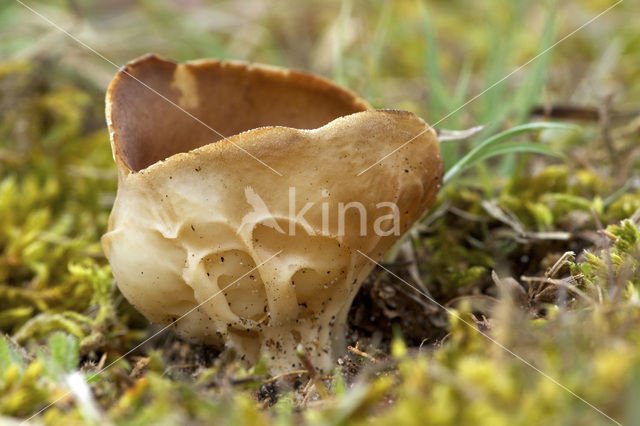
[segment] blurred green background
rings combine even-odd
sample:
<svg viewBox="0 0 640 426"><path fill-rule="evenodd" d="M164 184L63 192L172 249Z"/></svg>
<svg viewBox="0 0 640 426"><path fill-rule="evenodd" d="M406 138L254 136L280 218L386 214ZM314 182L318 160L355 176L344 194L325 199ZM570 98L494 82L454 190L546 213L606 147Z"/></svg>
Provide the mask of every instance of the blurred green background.
<svg viewBox="0 0 640 426"><path fill-rule="evenodd" d="M614 3L606 0L566 1L487 0L482 2L462 1L308 1L291 3L287 1L111 1L52 0L25 2L119 66L149 51L180 61L206 57L239 59L307 70L327 76L365 96L377 107L411 109L433 122L534 56L541 50L578 28ZM515 103L524 108L523 102L564 102L597 103L611 91L620 95L621 105L632 103L639 93L637 58L640 40L640 30L627 22L639 10L634 1L625 1L507 81L452 118L451 122L466 126L495 119L509 113ZM0 59L19 59L50 58L66 72L77 74L103 90L116 70L111 65L75 42L48 23L13 1L7 1L0 7Z"/></svg>

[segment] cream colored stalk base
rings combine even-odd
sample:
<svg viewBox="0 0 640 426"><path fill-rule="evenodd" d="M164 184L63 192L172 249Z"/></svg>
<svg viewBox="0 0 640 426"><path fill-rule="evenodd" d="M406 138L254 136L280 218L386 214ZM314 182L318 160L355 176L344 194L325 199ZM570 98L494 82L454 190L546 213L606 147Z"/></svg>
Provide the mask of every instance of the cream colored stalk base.
<svg viewBox="0 0 640 426"><path fill-rule="evenodd" d="M346 317L355 294L374 265L356 250L378 260L397 239L391 220L379 220L392 212L380 202L397 204L401 234L431 205L440 186L443 168L435 133L419 118L409 112L368 110L365 101L323 79L302 73L261 66L209 61L178 65L150 55L127 66L127 71L229 138L222 139L123 72L117 75L107 93L107 113L119 178L117 198L111 215L109 229L102 242L118 285L125 297L152 322L168 324L215 294L220 293L177 322L177 331L184 335L233 348L241 358L253 364L262 354L273 374L301 367L295 348L302 342L317 369L328 372L344 349ZM338 212L350 202L359 202L366 211L365 235L361 235L361 213L356 207L347 209L343 228L339 226ZM420 136L358 178L356 174L423 131ZM278 175L249 156L234 143L282 174ZM310 202L310 206L302 217L294 217ZM251 271L280 250L279 255Z"/></svg>

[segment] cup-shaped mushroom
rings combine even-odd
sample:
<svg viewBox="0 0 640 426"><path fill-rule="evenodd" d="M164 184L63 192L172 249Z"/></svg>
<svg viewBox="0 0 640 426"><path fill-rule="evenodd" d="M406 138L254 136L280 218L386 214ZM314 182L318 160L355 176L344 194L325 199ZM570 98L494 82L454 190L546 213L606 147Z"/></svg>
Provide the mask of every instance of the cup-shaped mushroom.
<svg viewBox="0 0 640 426"><path fill-rule="evenodd" d="M328 371L344 349L346 319L353 297L374 265L365 255L377 260L433 202L441 183L443 166L435 133L422 119L406 111L370 110L367 103L348 91L320 77L275 67L209 60L178 64L148 55L127 65L113 80L107 92L107 116L114 156L119 171L118 192L103 245L118 285L125 297L152 322L167 323L180 318L175 324L179 334L233 348L240 357L251 364L264 355L273 374L301 366L295 347L302 343L318 370ZM383 155L397 151L380 162Z"/></svg>

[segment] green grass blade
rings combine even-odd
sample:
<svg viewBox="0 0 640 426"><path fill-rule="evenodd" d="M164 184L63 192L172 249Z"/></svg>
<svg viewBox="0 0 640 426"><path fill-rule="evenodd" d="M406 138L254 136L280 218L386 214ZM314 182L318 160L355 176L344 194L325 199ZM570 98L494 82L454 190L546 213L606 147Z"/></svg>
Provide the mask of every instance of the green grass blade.
<svg viewBox="0 0 640 426"><path fill-rule="evenodd" d="M528 119L531 107L538 101L543 90L547 78L552 56L553 50L549 50L540 57L533 63L525 81L521 86L516 107L518 111L517 116L517 122L522 123ZM544 52L552 45L555 28L557 9L555 0L548 1L548 3L545 22L539 45L537 54Z"/></svg>
<svg viewBox="0 0 640 426"><path fill-rule="evenodd" d="M365 58L367 65L368 76L365 89L368 99L377 98L378 94L377 87L375 83L380 77L379 72L383 53L389 29L393 23L393 2L384 2L381 7L377 22L369 50L369 54Z"/></svg>
<svg viewBox="0 0 640 426"><path fill-rule="evenodd" d="M564 154L556 151L544 145L527 142L508 142L493 147L485 152L480 156L475 159L474 163L470 164L470 166L474 164L492 157L512 153L521 153L525 152L530 153L534 153L561 158L567 158Z"/></svg>
<svg viewBox="0 0 640 426"><path fill-rule="evenodd" d="M16 364L22 369L23 365L22 360L19 354L12 348L10 344L2 334L0 334L0 380L1 380L5 372L11 365Z"/></svg>
<svg viewBox="0 0 640 426"><path fill-rule="evenodd" d="M342 2L338 17L334 42L332 46L333 77L336 82L341 85L347 85L345 65L345 54L344 50L345 36L346 29L349 24L352 8L352 0L346 0Z"/></svg>
<svg viewBox="0 0 640 426"><path fill-rule="evenodd" d="M493 150L498 145L506 141L524 133L535 131L554 129L555 130L575 130L577 126L563 123L549 123L541 122L539 123L531 123L515 127L495 135L485 140L474 148L448 170L445 175L444 182L449 182L454 177L466 169L482 160L485 155Z"/></svg>
<svg viewBox="0 0 640 426"><path fill-rule="evenodd" d="M546 17L539 44L536 54L541 56L536 59L531 65L531 69L527 71L524 80L519 86L515 95L512 110L515 114L516 118L516 124L523 123L529 119L530 110L539 100L543 91L547 78L552 56L552 52L547 49L552 45L554 37L557 11L556 0L548 0L546 7ZM499 168L501 176L511 176L517 168L514 155L506 155L500 162ZM526 156L523 156L521 161L526 161Z"/></svg>
<svg viewBox="0 0 640 426"><path fill-rule="evenodd" d="M478 145L467 154L468 160L473 160L475 156L480 155L484 150L522 134L535 131L548 130L576 130L579 128L575 125L564 123L542 122L537 122L535 123L530 123L514 127L490 137Z"/></svg>
<svg viewBox="0 0 640 426"><path fill-rule="evenodd" d="M61 372L69 372L74 370L77 368L79 359L79 347L77 339L72 336L62 332L58 332L49 337L49 345L51 353L51 359L54 370Z"/></svg>
<svg viewBox="0 0 640 426"><path fill-rule="evenodd" d="M459 74L453 98L456 105L460 105L464 103L469 89L473 72L473 65L471 59L466 59Z"/></svg>
<svg viewBox="0 0 640 426"><path fill-rule="evenodd" d="M420 9L422 25L425 38L425 44L423 68L428 90L428 100L429 116L434 118L432 121L440 119L457 107L452 104L453 98L446 85L446 79L443 78L439 57L438 40L427 2L424 1L420 3ZM442 146L442 154L446 168L457 160L457 146L450 144L446 146ZM449 119L440 124L444 127L453 128L458 126L452 126Z"/></svg>

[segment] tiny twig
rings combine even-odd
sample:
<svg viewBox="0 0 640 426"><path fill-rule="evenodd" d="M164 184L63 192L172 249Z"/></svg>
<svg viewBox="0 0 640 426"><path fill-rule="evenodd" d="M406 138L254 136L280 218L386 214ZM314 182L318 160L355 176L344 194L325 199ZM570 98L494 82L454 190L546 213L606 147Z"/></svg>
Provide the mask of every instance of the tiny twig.
<svg viewBox="0 0 640 426"><path fill-rule="evenodd" d="M311 378L310 378L307 383L304 387L301 392L304 396L302 401L301 402L301 406L305 406L309 397L310 393L310 390L313 383L313 379Z"/></svg>
<svg viewBox="0 0 640 426"><path fill-rule="evenodd" d="M571 251L568 251L563 254L545 274L546 278L553 278L567 262L573 261L575 258L575 252Z"/></svg>
<svg viewBox="0 0 640 426"><path fill-rule="evenodd" d="M296 375L309 374L309 370L292 370L294 371L285 372L264 380L264 383L270 383L278 380L281 378L293 375Z"/></svg>
<svg viewBox="0 0 640 426"><path fill-rule="evenodd" d="M134 367L130 373L130 377L135 378L139 377L145 368L147 368L150 362L150 358L148 357L139 357Z"/></svg>
<svg viewBox="0 0 640 426"><path fill-rule="evenodd" d="M265 380L264 376L249 376L251 377L247 377L235 379L231 379L231 385L234 386L249 384L255 383L264 382Z"/></svg>
<svg viewBox="0 0 640 426"><path fill-rule="evenodd" d="M592 206L591 212L598 228L599 233L603 236L603 242L607 265L609 286L611 293L611 299L615 300L617 293L617 288L615 280L615 276L613 266L610 249L611 245L611 240L604 233L605 230L601 221L597 213Z"/></svg>
<svg viewBox="0 0 640 426"><path fill-rule="evenodd" d="M348 346L348 350L353 353L357 355L365 358L369 360L374 363L377 362L377 359L369 354L363 351L358 348L358 344L357 342L355 347L351 346Z"/></svg>
<svg viewBox="0 0 640 426"><path fill-rule="evenodd" d="M107 352L103 352L103 353L96 367L96 370L101 370L104 366L106 362L107 358Z"/></svg>
<svg viewBox="0 0 640 426"><path fill-rule="evenodd" d="M598 107L594 106L564 104L566 105L551 105L547 106L539 105L531 109L530 114L533 117L541 117L545 119L575 120L586 121L598 121L600 117L600 113ZM616 111L609 108L609 113L612 120L626 120L638 116L639 112L636 110Z"/></svg>
<svg viewBox="0 0 640 426"><path fill-rule="evenodd" d="M602 229L598 231L603 235L607 237L612 241L614 242L619 238L609 231L606 230L606 229Z"/></svg>
<svg viewBox="0 0 640 426"><path fill-rule="evenodd" d="M576 280L584 277L583 273L577 275L562 279L556 279L544 276L545 277L535 276L521 276L520 280L527 282L541 282L548 283L556 285L563 285L562 282L568 280L566 279L572 280Z"/></svg>
<svg viewBox="0 0 640 426"><path fill-rule="evenodd" d="M400 250L401 253L408 263L407 268L408 272L411 277L423 291L427 294L429 298L433 298L427 286L422 279L419 272L417 258L413 244L413 243L409 238L401 245Z"/></svg>
<svg viewBox="0 0 640 426"><path fill-rule="evenodd" d="M487 126L486 124L477 126L464 130L450 130L439 128L435 128L438 138L438 142L463 141L469 139L484 130Z"/></svg>
<svg viewBox="0 0 640 426"><path fill-rule="evenodd" d="M598 118L600 123L602 140L608 152L611 161L613 165L617 164L618 154L613 142L611 135L611 119L612 115L611 110L611 106L613 102L613 94L609 94L604 97L603 101L598 109Z"/></svg>

